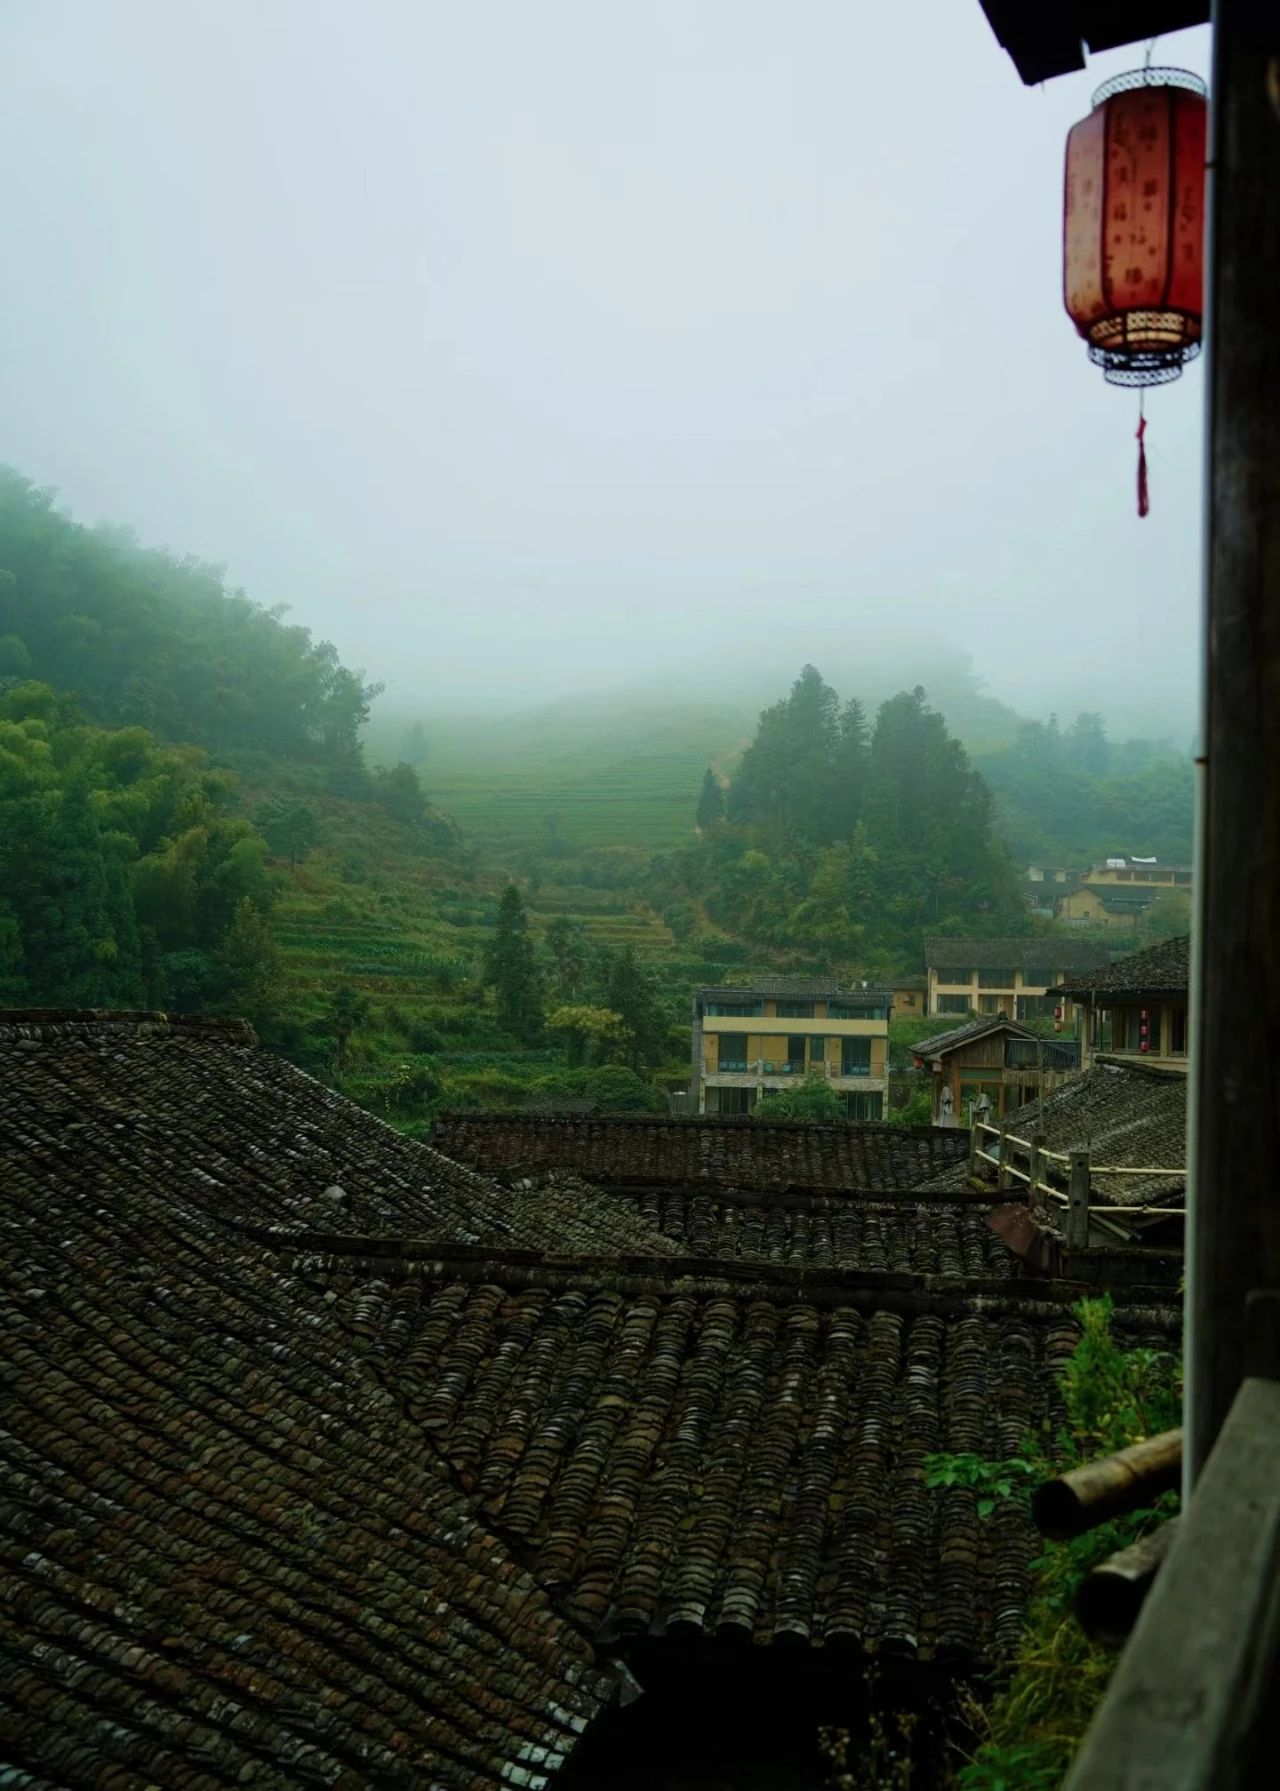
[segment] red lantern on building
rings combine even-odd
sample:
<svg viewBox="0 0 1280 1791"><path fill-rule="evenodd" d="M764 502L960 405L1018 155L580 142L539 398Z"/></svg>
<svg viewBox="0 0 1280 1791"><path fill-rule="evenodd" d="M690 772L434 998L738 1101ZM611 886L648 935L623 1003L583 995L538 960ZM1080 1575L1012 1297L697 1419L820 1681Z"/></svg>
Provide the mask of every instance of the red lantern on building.
<svg viewBox="0 0 1280 1791"><path fill-rule="evenodd" d="M1108 382L1127 386L1152 386L1178 378L1184 365L1200 352L1203 313L1204 201L1207 110L1204 82L1186 70L1152 68L1118 76L1096 91L1093 112L1070 130L1066 154L1064 222L1064 297L1067 310Z"/></svg>
<svg viewBox="0 0 1280 1791"><path fill-rule="evenodd" d="M1066 155L1064 211L1064 301L1069 314L1109 383L1139 388L1173 381L1200 351L1203 317L1204 203L1207 107L1204 82L1186 70L1149 67L1113 78L1095 92L1092 113L1070 130ZM1144 413L1139 405L1138 514L1149 512Z"/></svg>

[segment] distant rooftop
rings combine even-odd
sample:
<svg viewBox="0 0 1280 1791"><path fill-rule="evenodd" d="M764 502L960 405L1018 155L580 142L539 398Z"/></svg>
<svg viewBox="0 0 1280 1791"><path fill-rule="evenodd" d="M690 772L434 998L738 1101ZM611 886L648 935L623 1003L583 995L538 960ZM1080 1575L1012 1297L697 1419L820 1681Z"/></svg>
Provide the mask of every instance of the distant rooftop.
<svg viewBox="0 0 1280 1791"><path fill-rule="evenodd" d="M730 985L702 986L697 992L702 998L718 1000L756 998L819 999L862 997L889 997L891 990L886 984L842 983L836 978L828 976L768 975Z"/></svg>
<svg viewBox="0 0 1280 1791"><path fill-rule="evenodd" d="M1000 1014L973 1020L939 1033L919 1042L911 1048L915 1057L936 1056L993 1033L1004 1031L1017 1038L1032 1039L1038 1036L1029 1028Z"/></svg>
<svg viewBox="0 0 1280 1791"><path fill-rule="evenodd" d="M927 935L925 941L925 961L933 969L961 968L976 969L1007 967L1026 970L1034 967L1052 971L1088 970L1105 966L1110 960L1105 946L1074 940L1036 936L990 939L967 939Z"/></svg>
<svg viewBox="0 0 1280 1791"><path fill-rule="evenodd" d="M1181 936L1119 960L1086 979L1073 978L1063 979L1062 992L1070 995L1145 994L1186 994L1189 987L1189 936Z"/></svg>

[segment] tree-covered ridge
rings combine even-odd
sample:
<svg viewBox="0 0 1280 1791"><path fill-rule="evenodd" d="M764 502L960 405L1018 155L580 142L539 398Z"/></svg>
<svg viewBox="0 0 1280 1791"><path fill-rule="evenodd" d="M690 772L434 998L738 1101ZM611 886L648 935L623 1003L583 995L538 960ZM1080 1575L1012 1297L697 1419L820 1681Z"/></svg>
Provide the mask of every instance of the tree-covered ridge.
<svg viewBox="0 0 1280 1791"><path fill-rule="evenodd" d="M1194 768L1190 757L1164 744L1145 740L1110 742L1102 716L1084 712L1064 730L1052 716L1047 723L1024 721L1010 747L979 759L978 768L996 796L997 825L1017 860L1078 867L1116 852L1156 857L1165 862L1189 862L1192 852L1191 830L1194 801Z"/></svg>
<svg viewBox="0 0 1280 1791"><path fill-rule="evenodd" d="M871 728L858 701L842 702L813 667L805 667L786 698L766 710L726 794L726 819L717 821L706 784L700 805L700 842L657 870L658 878L676 877L717 924L763 947L787 949L839 971L855 966L888 974L917 960L924 929L1014 933L1030 926L1008 854L994 833L992 798L986 785L919 687L884 701Z"/></svg>
<svg viewBox="0 0 1280 1791"><path fill-rule="evenodd" d="M267 609L226 586L219 568L138 546L125 531L85 528L56 509L53 497L10 469L0 469L0 679L34 677L77 696L85 714L99 724L141 726L164 740L190 740L218 752L255 750L275 758L322 763L335 769L359 760L359 729L379 688L340 664L335 647L284 621L284 608Z"/></svg>
<svg viewBox="0 0 1280 1791"><path fill-rule="evenodd" d="M0 692L0 999L31 1005L265 1012L273 999L275 951L263 920L272 894L264 862L267 846L249 822L230 813L235 777L211 766L200 747L161 745L142 727L107 730L85 724L72 699L29 681Z"/></svg>

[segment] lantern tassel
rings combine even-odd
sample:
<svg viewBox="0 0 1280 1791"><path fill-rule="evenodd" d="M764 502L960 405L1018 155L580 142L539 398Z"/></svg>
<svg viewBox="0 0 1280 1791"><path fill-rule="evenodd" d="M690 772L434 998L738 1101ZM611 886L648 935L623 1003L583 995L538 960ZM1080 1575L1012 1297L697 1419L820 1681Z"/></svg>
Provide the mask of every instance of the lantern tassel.
<svg viewBox="0 0 1280 1791"><path fill-rule="evenodd" d="M1149 512L1149 498L1148 473L1144 439L1146 428L1146 420L1140 409L1140 417L1136 435L1138 443L1137 492L1137 510L1139 518L1145 518Z"/></svg>

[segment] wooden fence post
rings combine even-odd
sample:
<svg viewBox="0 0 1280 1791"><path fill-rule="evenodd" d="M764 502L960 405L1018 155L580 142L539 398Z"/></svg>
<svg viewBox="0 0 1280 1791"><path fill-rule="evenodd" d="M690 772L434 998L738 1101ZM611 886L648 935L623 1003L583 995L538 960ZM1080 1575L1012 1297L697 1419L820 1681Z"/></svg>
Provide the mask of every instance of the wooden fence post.
<svg viewBox="0 0 1280 1791"><path fill-rule="evenodd" d="M1002 1117L1000 1124L998 1145L999 1165L997 1176L997 1190L1006 1191L1011 1183L1007 1165L1008 1149L1008 1125Z"/></svg>
<svg viewBox="0 0 1280 1791"><path fill-rule="evenodd" d="M980 1123L971 1104L969 1116L970 1126L970 1137L968 1173L971 1180L977 1174L977 1153L979 1148L980 1132Z"/></svg>
<svg viewBox="0 0 1280 1791"><path fill-rule="evenodd" d="M1068 1204L1066 1218L1066 1242L1070 1248L1087 1247L1089 1232L1090 1176L1090 1157L1087 1151L1076 1151L1069 1154L1069 1173Z"/></svg>
<svg viewBox="0 0 1280 1791"><path fill-rule="evenodd" d="M1028 1200L1033 1213L1037 1210L1039 1202L1039 1183L1041 1168L1041 1153L1046 1141L1046 1134L1038 1132L1032 1134L1029 1165Z"/></svg>

